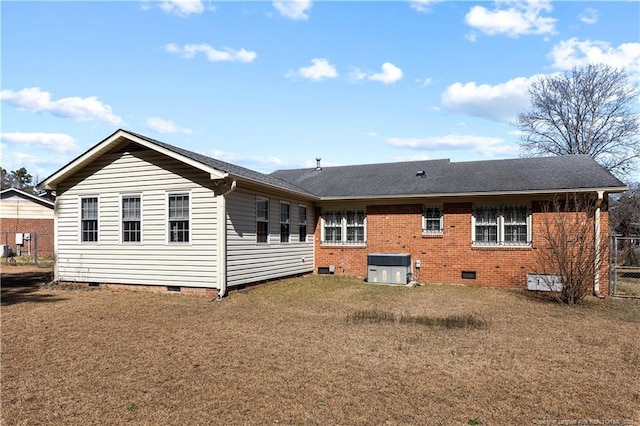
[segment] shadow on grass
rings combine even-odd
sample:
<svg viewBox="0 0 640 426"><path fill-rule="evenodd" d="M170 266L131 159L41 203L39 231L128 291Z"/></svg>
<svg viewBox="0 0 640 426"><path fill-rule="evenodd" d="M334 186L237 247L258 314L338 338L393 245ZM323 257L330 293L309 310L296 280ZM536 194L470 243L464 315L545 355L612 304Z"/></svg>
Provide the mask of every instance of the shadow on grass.
<svg viewBox="0 0 640 426"><path fill-rule="evenodd" d="M46 272L27 272L18 274L3 274L1 278L0 287L0 304L3 306L21 303L50 303L65 300L65 298L57 297L56 295L39 292L41 285L46 284L50 279L50 273Z"/></svg>

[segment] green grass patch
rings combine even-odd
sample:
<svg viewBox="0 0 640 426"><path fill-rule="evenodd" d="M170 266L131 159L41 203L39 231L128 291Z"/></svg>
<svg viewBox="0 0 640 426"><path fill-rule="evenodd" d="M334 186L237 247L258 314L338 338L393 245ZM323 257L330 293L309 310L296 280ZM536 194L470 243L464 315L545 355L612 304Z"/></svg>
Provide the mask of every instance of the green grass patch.
<svg viewBox="0 0 640 426"><path fill-rule="evenodd" d="M392 312L370 309L368 310L359 310L347 315L346 320L349 323L393 323L422 325L429 327L437 327L449 329L457 328L476 329L484 329L488 327L487 321L472 314L453 314L443 317L423 315L413 316L415 315L396 315Z"/></svg>

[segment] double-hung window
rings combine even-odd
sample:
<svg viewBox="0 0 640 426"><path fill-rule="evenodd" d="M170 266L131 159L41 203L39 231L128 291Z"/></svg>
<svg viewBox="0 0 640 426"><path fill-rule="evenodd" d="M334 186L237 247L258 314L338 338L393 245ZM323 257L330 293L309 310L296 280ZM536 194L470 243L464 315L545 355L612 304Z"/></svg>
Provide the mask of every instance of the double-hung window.
<svg viewBox="0 0 640 426"><path fill-rule="evenodd" d="M280 242L285 243L290 242L290 203L280 202Z"/></svg>
<svg viewBox="0 0 640 426"><path fill-rule="evenodd" d="M364 210L347 210L345 211L329 211L323 212L322 219L322 242L326 244L366 244L366 214Z"/></svg>
<svg viewBox="0 0 640 426"><path fill-rule="evenodd" d="M142 238L141 221L141 195L123 195L121 199L122 240L122 242L141 242Z"/></svg>
<svg viewBox="0 0 640 426"><path fill-rule="evenodd" d="M474 208L472 232L472 241L474 245L491 246L518 246L529 245L531 240L531 216L527 206L482 206Z"/></svg>
<svg viewBox="0 0 640 426"><path fill-rule="evenodd" d="M442 209L439 207L424 207L423 212L423 221L422 230L423 234L442 234L443 230L443 220Z"/></svg>
<svg viewBox="0 0 640 426"><path fill-rule="evenodd" d="M189 193L172 193L168 195L168 216L169 242L190 242L190 198Z"/></svg>
<svg viewBox="0 0 640 426"><path fill-rule="evenodd" d="M307 238L307 207L305 206L299 206L299 242L306 242Z"/></svg>
<svg viewBox="0 0 640 426"><path fill-rule="evenodd" d="M269 235L269 200L265 198L260 198L260 197L256 199L256 234L258 243L267 243Z"/></svg>
<svg viewBox="0 0 640 426"><path fill-rule="evenodd" d="M81 230L80 230L82 242L98 242L98 219L99 215L98 204L98 197L80 197L81 213Z"/></svg>

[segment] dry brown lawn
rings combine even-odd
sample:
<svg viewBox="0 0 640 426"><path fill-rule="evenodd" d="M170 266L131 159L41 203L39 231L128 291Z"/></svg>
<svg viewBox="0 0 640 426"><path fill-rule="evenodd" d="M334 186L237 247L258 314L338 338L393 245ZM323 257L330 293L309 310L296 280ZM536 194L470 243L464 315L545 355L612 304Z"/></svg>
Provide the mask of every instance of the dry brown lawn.
<svg viewBox="0 0 640 426"><path fill-rule="evenodd" d="M348 278L308 276L234 292L219 303L193 296L105 290L69 290L32 287L40 280L37 274L18 283L3 271L1 321L2 425L102 425L106 424L183 425L223 424L228 425L387 425L640 424L640 300L586 299L582 306L566 307L517 291L455 286L428 285L416 288L370 285ZM361 310L433 318L459 314L483 319L488 325L481 329L433 327L396 321L375 323L347 320Z"/></svg>

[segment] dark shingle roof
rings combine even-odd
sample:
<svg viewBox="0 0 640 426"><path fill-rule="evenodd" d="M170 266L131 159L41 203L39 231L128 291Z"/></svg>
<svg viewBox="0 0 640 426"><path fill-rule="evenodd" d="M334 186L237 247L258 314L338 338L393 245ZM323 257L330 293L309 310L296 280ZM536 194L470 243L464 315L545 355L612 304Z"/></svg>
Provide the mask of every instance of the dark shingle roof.
<svg viewBox="0 0 640 426"><path fill-rule="evenodd" d="M270 176L288 182L322 198L374 197L395 196L430 195L441 194L445 195L501 192L508 193L532 191L552 191L575 189L616 188L623 190L626 186L587 155L567 155L567 156L462 162L451 162L447 160L433 160L347 166L289 170L276 171ZM417 176L418 171L424 171L424 177Z"/></svg>
<svg viewBox="0 0 640 426"><path fill-rule="evenodd" d="M310 196L313 195L289 182L281 180L272 175L265 174L216 159L197 153L138 134L130 131L125 131L128 133L171 151L210 167L230 174L234 176L246 179L258 183L267 185Z"/></svg>

